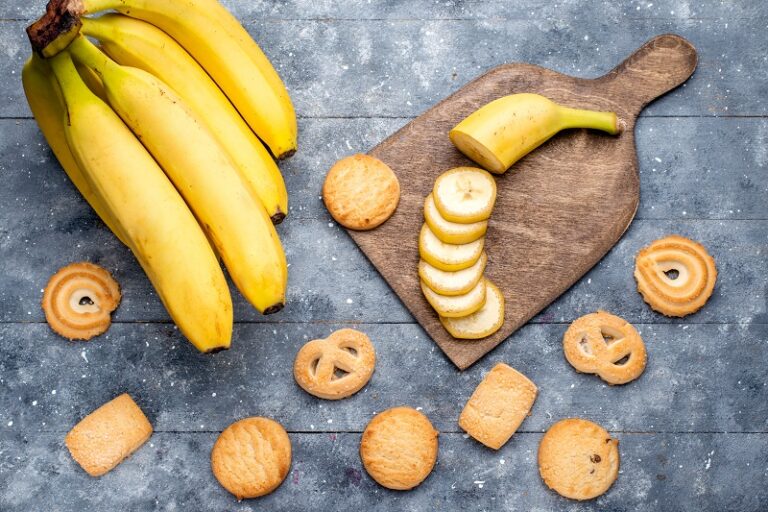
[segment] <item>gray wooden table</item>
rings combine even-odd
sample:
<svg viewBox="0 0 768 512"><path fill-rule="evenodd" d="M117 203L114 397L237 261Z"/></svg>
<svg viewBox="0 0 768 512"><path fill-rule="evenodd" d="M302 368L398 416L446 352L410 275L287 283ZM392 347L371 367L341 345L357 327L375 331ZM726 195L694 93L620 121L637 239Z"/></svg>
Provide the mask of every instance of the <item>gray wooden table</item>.
<svg viewBox="0 0 768 512"><path fill-rule="evenodd" d="M30 51L22 29L43 10L44 1L0 1L0 471L0 511L163 510L624 510L759 511L768 509L768 110L768 5L762 0L707 1L667 0L591 2L585 0L533 1L226 0L283 75L299 113L300 151L282 165L291 196L290 216L280 228L290 264L289 301L283 313L262 318L235 293L236 325L232 351L201 356L178 334L130 253L107 231L66 179L31 118L21 90L20 70ZM651 36L667 32L682 34L699 49L699 67L689 83L648 107L636 127L643 196L636 219L618 246L578 284L470 370L459 373L428 338L339 226L331 221L318 196L325 172L337 158L370 148L419 113L488 68L509 61L527 61L577 76L594 77L607 71ZM572 503L547 490L539 478L535 454L543 431L556 420L570 415L596 420L620 439L621 475L609 493L591 503ZM680 321L653 314L637 294L632 276L633 258L639 247L670 232L698 239L714 254L720 273L715 293L703 311ZM293 467L285 483L268 498L238 503L212 478L208 455L218 433L232 421L251 414L274 417L289 430L294 450ZM376 412L401 403L421 408L441 432L439 459L433 474L414 492L391 492L378 486L364 473L357 454L361 431ZM40 308L41 289L56 268L80 259L95 262L113 271L125 295L109 333L88 343L67 343L49 331ZM561 336L570 321L599 307L620 315L639 327L649 349L649 367L638 382L611 389L595 377L576 374L562 357ZM292 381L291 361L303 342L352 325L371 335L380 359L372 382L356 396L338 403L313 400ZM133 395L152 421L156 434L134 456L101 479L91 479L72 461L63 443L64 434L86 413L125 390ZM526 373L541 389L531 416L504 449L494 453L463 435L457 425L458 413L480 378L499 360Z"/></svg>

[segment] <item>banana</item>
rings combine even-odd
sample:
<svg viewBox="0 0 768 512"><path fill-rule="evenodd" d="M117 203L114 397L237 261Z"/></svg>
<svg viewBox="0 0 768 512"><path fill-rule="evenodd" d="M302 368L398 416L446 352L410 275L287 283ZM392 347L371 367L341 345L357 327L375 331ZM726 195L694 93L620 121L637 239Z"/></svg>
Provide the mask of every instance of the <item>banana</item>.
<svg viewBox="0 0 768 512"><path fill-rule="evenodd" d="M491 335L500 329L504 322L505 310L505 300L499 289L489 279L484 279L487 288L485 303L479 310L467 316L455 318L440 315L440 321L446 330L454 337L460 339L480 339Z"/></svg>
<svg viewBox="0 0 768 512"><path fill-rule="evenodd" d="M422 292L429 303L441 317L452 318L465 317L481 309L485 303L486 299L486 287L485 280L481 279L470 291L463 295L453 296L447 296L441 295L432 290L422 281L421 286Z"/></svg>
<svg viewBox="0 0 768 512"><path fill-rule="evenodd" d="M123 244L128 245L127 238L112 213L102 199L90 185L75 159L66 140L64 121L66 110L59 87L47 61L34 54L25 64L22 73L22 84L31 110L44 136L56 157L72 182L96 213Z"/></svg>
<svg viewBox="0 0 768 512"><path fill-rule="evenodd" d="M285 86L268 59L242 26L215 0L72 0L52 0L57 3L64 4L69 13L76 16L113 9L129 16L147 21L165 32L174 39L194 57L221 88L253 130L279 160L294 153L297 146L297 127L294 109Z"/></svg>
<svg viewBox="0 0 768 512"><path fill-rule="evenodd" d="M435 205L441 217L450 222L464 224L472 224L487 220L490 216L496 200L497 190L495 179L487 172L481 169L469 167L460 167L447 171L439 176L435 182L432 193Z"/></svg>
<svg viewBox="0 0 768 512"><path fill-rule="evenodd" d="M118 14L107 14L96 19L82 18L82 33L97 39L106 53L119 64L140 68L154 75L172 88L207 126L228 153L236 165L241 177L251 191L261 202L274 222L279 223L288 211L288 196L281 173L271 156L219 88L193 58L175 41L161 30L146 22Z"/></svg>
<svg viewBox="0 0 768 512"><path fill-rule="evenodd" d="M130 248L149 277L171 317L185 336L203 353L230 347L233 322L232 302L224 275L208 242L188 207L152 157L110 107L90 91L79 75L68 51L62 51L51 59L51 66L60 87L65 108L62 120L65 136L72 154L86 180L112 213Z"/></svg>
<svg viewBox="0 0 768 512"><path fill-rule="evenodd" d="M420 232L418 246L421 259L437 269L448 272L454 272L466 269L473 266L480 258L483 252L484 246L484 236L473 242L459 245L444 243L430 230L427 224L424 224Z"/></svg>
<svg viewBox="0 0 768 512"><path fill-rule="evenodd" d="M435 292L441 295L450 296L464 295L477 285L482 278L487 262L487 257L485 252L483 252L477 262L469 268L453 272L447 272L434 267L425 261L420 259L418 269L418 273L422 282Z"/></svg>
<svg viewBox="0 0 768 512"><path fill-rule="evenodd" d="M75 59L95 70L102 80L110 105L138 137L168 175L208 233L239 290L261 313L268 314L278 311L284 306L287 281L287 266L284 253L275 229L264 208L245 186L229 156L209 130L173 90L152 75L141 69L118 65L81 35L70 44L69 49Z"/></svg>
<svg viewBox="0 0 768 512"><path fill-rule="evenodd" d="M473 242L486 234L488 224L488 220L468 224L464 224L451 222L444 219L437 208L432 193L426 197L424 208L424 214L425 222L440 240L446 243L455 244L463 244Z"/></svg>
<svg viewBox="0 0 768 512"><path fill-rule="evenodd" d="M559 105L541 95L525 93L502 97L487 104L467 117L449 132L450 141L465 155L489 171L496 173L503 173L516 162L560 131L569 128L591 128L615 135L622 132L615 113L573 109Z"/></svg>

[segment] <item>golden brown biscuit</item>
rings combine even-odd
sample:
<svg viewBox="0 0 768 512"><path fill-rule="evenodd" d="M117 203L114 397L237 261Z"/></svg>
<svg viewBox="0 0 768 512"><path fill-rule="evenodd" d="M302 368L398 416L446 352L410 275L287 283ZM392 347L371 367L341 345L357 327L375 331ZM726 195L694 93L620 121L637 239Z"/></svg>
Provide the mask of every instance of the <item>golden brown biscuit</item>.
<svg viewBox="0 0 768 512"><path fill-rule="evenodd" d="M378 483L384 487L396 490L409 490L420 484L431 472L436 462L438 450L438 433L425 415L409 407L396 407L379 413L368 424L362 436L360 448L361 459L368 474Z"/></svg>
<svg viewBox="0 0 768 512"><path fill-rule="evenodd" d="M153 432L152 427L145 415L128 394L122 394L94 411L81 420L66 436L65 443L75 461L89 474L95 477L100 476L110 471L147 441Z"/></svg>
<svg viewBox="0 0 768 512"><path fill-rule="evenodd" d="M459 426L475 439L491 449L499 450L512 436L529 413L537 396L537 387L527 377L503 363L499 363L488 373L477 387L462 411L459 420Z"/></svg>
<svg viewBox="0 0 768 512"><path fill-rule="evenodd" d="M106 269L87 262L72 263L62 268L51 277L44 291L42 305L48 323L55 332L68 339L88 340L106 331L111 323L111 314L119 304L121 297L119 286Z"/></svg>
<svg viewBox="0 0 768 512"><path fill-rule="evenodd" d="M323 188L323 198L327 208L336 221L347 228L357 230L370 230L382 224L394 213L400 199L400 186L396 174L383 162L366 154L357 154L340 160L328 171Z"/></svg>
<svg viewBox="0 0 768 512"><path fill-rule="evenodd" d="M573 322L563 336L563 347L566 359L579 372L596 374L610 384L625 384L639 377L645 369L647 358L645 346L641 337L635 328L622 318L603 311L583 316Z"/></svg>
<svg viewBox="0 0 768 512"><path fill-rule="evenodd" d="M682 317L699 310L707 302L713 291L717 276L717 272L714 260L701 244L677 235L672 235L653 242L638 253L636 259L635 276L639 291L651 308L664 315L674 317Z"/></svg>
<svg viewBox="0 0 768 512"><path fill-rule="evenodd" d="M233 423L223 431L215 443L211 453L211 463L213 474L222 486L238 499L259 497L271 493L283 482L289 471L291 463L291 442L286 432L280 424L270 419L261 417L249 417Z"/></svg>
<svg viewBox="0 0 768 512"><path fill-rule="evenodd" d="M312 395L325 399L334 400L345 398L355 393L367 384L373 373L376 360L374 347L366 334L352 329L343 329L335 332L325 339L312 340L303 346L297 354L294 364L294 376L299 386Z"/></svg>
<svg viewBox="0 0 768 512"><path fill-rule="evenodd" d="M539 444L538 459L540 475L548 487L565 497L576 500L585 500L592 499L606 492L617 478L620 459L618 449L618 440L612 439L607 431L598 425L587 420L573 418L562 420L554 424L546 433Z"/></svg>

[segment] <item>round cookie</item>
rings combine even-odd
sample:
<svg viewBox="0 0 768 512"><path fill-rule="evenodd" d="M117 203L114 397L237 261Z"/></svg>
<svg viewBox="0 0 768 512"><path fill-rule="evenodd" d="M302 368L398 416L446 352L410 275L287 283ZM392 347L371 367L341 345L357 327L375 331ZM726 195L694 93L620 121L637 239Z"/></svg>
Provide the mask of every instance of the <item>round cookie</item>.
<svg viewBox="0 0 768 512"><path fill-rule="evenodd" d="M88 340L105 332L111 324L111 313L118 307L121 297L119 285L107 270L99 266L86 262L81 262L68 265L62 268L51 277L43 293L42 305L48 325L58 334L68 339Z"/></svg>
<svg viewBox="0 0 768 512"><path fill-rule="evenodd" d="M566 359L579 372L596 374L610 384L625 384L639 377L645 369L647 358L647 353L641 336L633 326L621 318L603 311L598 311L578 318L570 325L563 337L563 348Z"/></svg>
<svg viewBox="0 0 768 512"><path fill-rule="evenodd" d="M717 276L717 272L714 260L700 243L675 235L671 235L653 242L648 246L640 250L637 255L634 275L637 282L638 290L652 309L664 315L672 317L682 317L695 312L702 308L713 292Z"/></svg>
<svg viewBox="0 0 768 512"><path fill-rule="evenodd" d="M571 418L556 422L546 433L539 444L538 459L540 475L548 487L565 497L576 500L589 500L601 495L607 491L618 476L619 464L618 440L612 439L607 431L595 423L583 419Z"/></svg>
<svg viewBox="0 0 768 512"><path fill-rule="evenodd" d="M214 445L211 454L211 463L213 474L222 486L238 499L259 497L271 493L282 483L289 471L291 463L291 442L286 432L280 424L270 419L261 417L249 417L233 423L222 432Z"/></svg>
<svg viewBox="0 0 768 512"><path fill-rule="evenodd" d="M307 392L317 397L332 400L342 399L350 396L364 387L372 376L376 360L374 347L367 335L354 329L341 329L331 334L328 338L309 341L299 350L294 363L294 376L297 383Z"/></svg>
<svg viewBox="0 0 768 512"><path fill-rule="evenodd" d="M328 171L323 188L323 199L329 212L338 223L350 229L359 230L370 230L382 224L394 213L400 199L400 186L396 174L383 162L366 154L357 154L340 160Z"/></svg>
<svg viewBox="0 0 768 512"><path fill-rule="evenodd" d="M362 436L360 448L361 459L368 474L378 483L384 487L395 490L409 490L419 485L431 472L436 462L438 450L438 433L425 415L409 407L396 407L379 413L368 424Z"/></svg>

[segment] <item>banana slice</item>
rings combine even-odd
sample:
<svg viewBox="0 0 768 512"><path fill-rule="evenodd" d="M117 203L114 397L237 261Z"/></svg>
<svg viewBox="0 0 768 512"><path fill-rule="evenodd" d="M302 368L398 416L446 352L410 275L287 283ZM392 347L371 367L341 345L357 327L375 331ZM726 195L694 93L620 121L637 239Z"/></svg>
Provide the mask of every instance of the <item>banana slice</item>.
<svg viewBox="0 0 768 512"><path fill-rule="evenodd" d="M468 224L464 224L446 221L441 215L435 204L432 193L425 199L424 210L424 215L426 223L437 237L444 242L452 244L464 244L472 242L483 236L486 232L488 224L488 220Z"/></svg>
<svg viewBox="0 0 768 512"><path fill-rule="evenodd" d="M440 320L445 329L455 338L464 339L479 339L489 336L497 331L504 323L505 302L502 293L489 279L483 279L487 288L485 305L474 313L464 317L454 318L441 315Z"/></svg>
<svg viewBox="0 0 768 512"><path fill-rule="evenodd" d="M486 300L486 286L484 280L480 280L474 288L464 295L454 296L446 296L438 294L432 290L422 281L421 286L424 296L440 317L452 318L457 317L464 317L473 313L482 308Z"/></svg>
<svg viewBox="0 0 768 512"><path fill-rule="evenodd" d="M451 272L462 270L470 267L476 263L483 251L484 243L484 237L468 244L457 245L444 243L424 224L422 227L419 238L419 251L421 258L434 267L440 270Z"/></svg>
<svg viewBox="0 0 768 512"><path fill-rule="evenodd" d="M497 193L495 180L490 173L481 169L469 167L459 167L443 173L435 182L433 192L435 204L442 217L446 220L455 223L470 224L488 219L495 203Z"/></svg>
<svg viewBox="0 0 768 512"><path fill-rule="evenodd" d="M475 287L481 279L487 262L487 257L485 252L483 252L477 262L472 266L466 269L454 272L446 272L438 269L432 266L424 260L420 261L418 269L420 279L431 289L440 295L451 296L462 295L467 293Z"/></svg>

